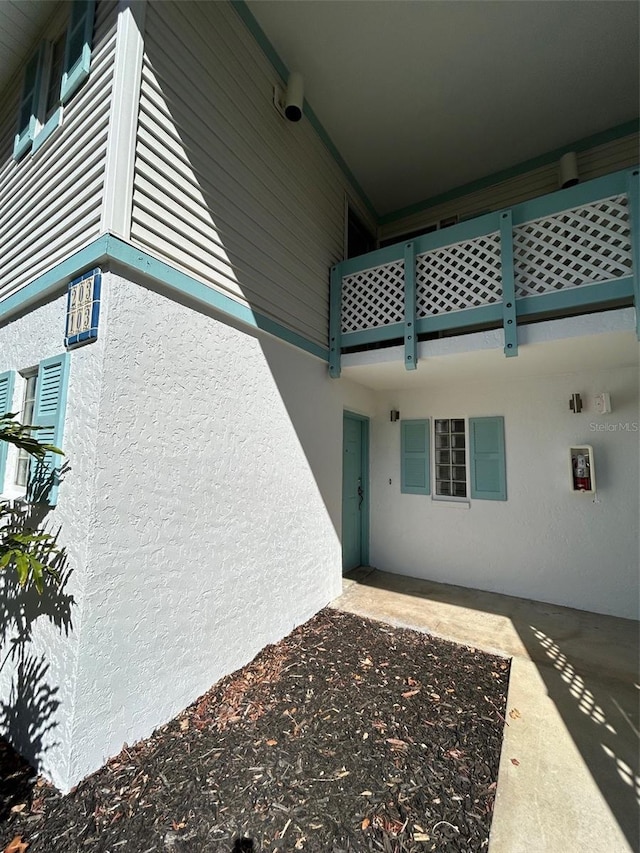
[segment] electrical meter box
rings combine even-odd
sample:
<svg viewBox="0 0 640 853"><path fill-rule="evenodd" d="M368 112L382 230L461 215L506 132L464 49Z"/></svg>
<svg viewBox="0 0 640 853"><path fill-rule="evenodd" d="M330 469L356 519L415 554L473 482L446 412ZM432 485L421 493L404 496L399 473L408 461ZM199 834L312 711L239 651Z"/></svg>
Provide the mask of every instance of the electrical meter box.
<svg viewBox="0 0 640 853"><path fill-rule="evenodd" d="M593 456L593 448L588 445L570 447L570 466L571 488L572 492L595 493L596 489L594 461Z"/></svg>

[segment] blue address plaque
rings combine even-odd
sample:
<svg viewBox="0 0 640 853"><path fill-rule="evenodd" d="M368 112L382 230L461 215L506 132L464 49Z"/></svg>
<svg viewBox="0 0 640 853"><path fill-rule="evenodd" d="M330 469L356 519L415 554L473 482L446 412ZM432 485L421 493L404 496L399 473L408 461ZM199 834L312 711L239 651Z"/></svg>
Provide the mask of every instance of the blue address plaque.
<svg viewBox="0 0 640 853"><path fill-rule="evenodd" d="M67 305L65 343L65 348L70 349L97 340L100 306L102 273L100 269L96 268L74 279L69 283Z"/></svg>

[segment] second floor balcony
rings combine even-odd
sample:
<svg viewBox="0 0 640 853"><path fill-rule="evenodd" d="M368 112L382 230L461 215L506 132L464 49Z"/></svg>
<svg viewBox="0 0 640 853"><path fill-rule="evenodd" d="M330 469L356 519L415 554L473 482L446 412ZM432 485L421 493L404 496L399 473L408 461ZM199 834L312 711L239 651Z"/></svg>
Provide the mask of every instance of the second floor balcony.
<svg viewBox="0 0 640 853"><path fill-rule="evenodd" d="M331 270L330 375L339 377L341 353L403 342L406 369L416 369L418 341L434 335L503 327L505 357L518 354L518 324L631 304L640 312L640 173L636 167L584 183L403 242L340 263Z"/></svg>

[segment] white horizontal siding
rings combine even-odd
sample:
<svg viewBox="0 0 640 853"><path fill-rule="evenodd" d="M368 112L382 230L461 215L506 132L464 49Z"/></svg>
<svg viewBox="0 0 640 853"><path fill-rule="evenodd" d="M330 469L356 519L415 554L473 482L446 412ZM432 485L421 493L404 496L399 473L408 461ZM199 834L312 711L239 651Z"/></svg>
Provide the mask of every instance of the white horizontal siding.
<svg viewBox="0 0 640 853"><path fill-rule="evenodd" d="M388 239L414 231L457 214L460 220L486 212L498 210L558 190L558 163L552 163L455 199L427 208L381 227L380 239ZM588 180L636 165L639 157L639 135L635 133L616 140L611 141L578 154L578 170L581 180Z"/></svg>
<svg viewBox="0 0 640 853"><path fill-rule="evenodd" d="M640 159L640 134L636 133L601 145L578 155L578 171L582 180L588 180L622 169L637 165Z"/></svg>
<svg viewBox="0 0 640 853"><path fill-rule="evenodd" d="M231 6L226 3L185 4L165 2L148 6L136 157L132 222L132 242L320 344L326 344L328 316L328 281L330 265L343 257L345 191L352 192L338 166L306 119L296 126L282 120L272 105L272 89L278 77Z"/></svg>
<svg viewBox="0 0 640 853"><path fill-rule="evenodd" d="M111 95L117 4L111 0L99 0L96 11L90 78L65 108L64 121L44 146L33 155L16 162L12 155L22 75L17 76L0 104L0 299L5 298L97 237L99 233L109 108Z"/></svg>

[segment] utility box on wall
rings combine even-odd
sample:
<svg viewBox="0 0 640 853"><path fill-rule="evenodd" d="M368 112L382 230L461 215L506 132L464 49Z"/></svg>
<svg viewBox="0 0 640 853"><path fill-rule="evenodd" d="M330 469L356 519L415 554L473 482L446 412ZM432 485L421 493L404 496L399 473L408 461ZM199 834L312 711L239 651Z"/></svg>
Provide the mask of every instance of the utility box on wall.
<svg viewBox="0 0 640 853"><path fill-rule="evenodd" d="M569 459L570 465L571 488L573 492L595 493L596 489L595 472L593 454L593 448L588 445L583 445L570 448L570 455Z"/></svg>

